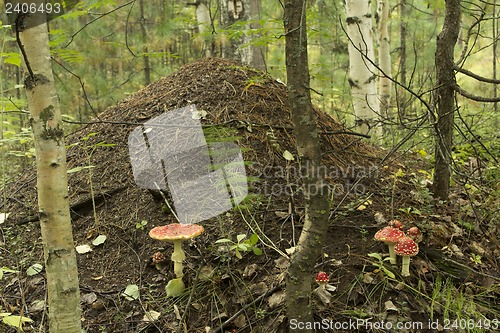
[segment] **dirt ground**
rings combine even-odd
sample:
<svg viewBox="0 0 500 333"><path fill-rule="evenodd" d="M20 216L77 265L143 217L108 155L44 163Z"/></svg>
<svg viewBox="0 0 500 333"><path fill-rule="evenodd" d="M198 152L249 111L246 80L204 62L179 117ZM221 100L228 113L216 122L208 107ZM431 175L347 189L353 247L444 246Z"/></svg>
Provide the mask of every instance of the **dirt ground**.
<svg viewBox="0 0 500 333"><path fill-rule="evenodd" d="M282 155L287 150L297 156L285 86L267 75L222 59L206 59L185 66L177 72L154 83L100 114L90 123L68 136L68 168L81 170L68 174L75 245L91 244L98 235L107 235L105 242L78 256L82 301L82 323L87 332L284 332L288 326L283 305L285 271L288 264L288 251L297 243L301 230L304 211L297 161L287 161ZM326 173L333 192L329 234L316 270L327 272L335 289L331 303L325 305L313 294L315 318L325 324L317 331L358 332L388 332L379 323L411 323L397 332L435 332L430 323L438 320L443 330L447 319L500 320L498 217L476 214L463 208L473 200L456 189L448 204L431 199L422 171L429 168L428 161L418 155L392 156L382 163L387 151L365 142L363 138L351 134L328 115L317 111ZM127 138L133 129L153 117L191 104L208 113L202 123L207 136L236 143L242 148L251 192L242 205L219 216L202 222L206 232L184 244L186 294L176 298L166 298L165 285L174 275L169 260L159 265L152 264L152 255L159 251L169 258L173 245L152 240L147 233L155 226L177 222L159 193L135 185L128 153ZM0 283L0 311L21 314L35 321L24 325L25 332L44 332L46 320L44 272L30 276L25 271L35 263L44 264L38 219L34 170L28 169L0 195L0 211L11 213L6 222L0 225L0 265L20 272L5 273ZM372 239L375 232L386 224L381 217L399 219L407 227L418 226L424 233L420 254L412 259L411 278L402 278L398 269L367 255L374 252L385 256L388 248ZM260 256L248 250L239 260L233 248L215 242L223 237L235 240L240 233L249 236L255 233L260 239L255 245L263 251ZM139 298L130 300L122 294L131 283L139 287ZM364 319L364 325L345 327L346 323ZM0 324L0 332L16 332L11 328Z"/></svg>

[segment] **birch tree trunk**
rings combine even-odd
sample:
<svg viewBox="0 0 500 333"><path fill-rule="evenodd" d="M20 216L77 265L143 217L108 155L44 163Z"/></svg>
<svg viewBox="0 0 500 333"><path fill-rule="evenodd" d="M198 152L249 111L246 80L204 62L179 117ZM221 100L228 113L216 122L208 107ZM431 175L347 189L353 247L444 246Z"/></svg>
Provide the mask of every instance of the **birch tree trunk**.
<svg viewBox="0 0 500 333"><path fill-rule="evenodd" d="M207 38L206 35L210 32L212 25L212 21L210 13L210 10L205 1L198 1L194 3L196 7L196 17L198 28L199 33L203 36L204 42L205 53L205 57L210 57L212 54L212 47L211 38Z"/></svg>
<svg viewBox="0 0 500 333"><path fill-rule="evenodd" d="M376 82L376 71L375 67L369 60L374 61L374 53L372 33L371 13L369 0L346 0L346 13L347 33L350 40L348 50L350 67L349 76L349 80L356 122L355 123L357 131L364 134L371 134L375 139L381 137L381 129L379 123L379 117L380 113Z"/></svg>
<svg viewBox="0 0 500 333"><path fill-rule="evenodd" d="M225 58L239 61L244 64L250 65L252 62L253 53L251 47L241 47L244 45L250 43L251 39L247 32L250 28L249 24L246 24L244 31L232 34L232 35L228 42L222 49L222 56ZM224 28L231 30L231 25L240 22L248 21L250 17L250 7L249 0L221 0L220 4L221 8L221 23Z"/></svg>
<svg viewBox="0 0 500 333"><path fill-rule="evenodd" d="M18 42L24 57L24 62L29 74L25 80L25 84L35 144L37 168L37 186L41 233L43 242L48 298L48 320L50 333L81 333L81 317L78 274L69 208L65 145L63 139L59 99L55 89L51 66L47 22L44 14L38 13L30 16L22 16L16 19L19 38ZM39 7L43 0L32 0Z"/></svg>
<svg viewBox="0 0 500 333"><path fill-rule="evenodd" d="M451 173L451 152L453 141L453 134L455 103L455 92L454 87L456 84L454 68L454 48L460 31L461 5L461 0L446 0L446 8L445 17L442 30L437 37L435 58L436 78L437 87L435 93L437 104L437 116L435 158L433 186L433 191L434 197L446 200L448 199Z"/></svg>
<svg viewBox="0 0 500 333"><path fill-rule="evenodd" d="M391 120L392 116L390 110L390 100L391 96L392 82L388 77L392 77L392 67L390 51L390 42L388 30L389 14L389 0L380 0L378 4L379 22L378 26L379 34L379 46L378 50L379 64L380 70L385 74L381 74L379 81L380 111L382 116Z"/></svg>
<svg viewBox="0 0 500 333"><path fill-rule="evenodd" d="M311 284L314 278L314 267L321 254L329 225L329 189L325 179L325 169L321 167L321 153L319 143L319 139L310 96L310 80L308 64L305 4L305 0L285 0L284 21L286 40L286 57L287 79L292 120L296 138L298 155L302 178L302 187L305 199L305 214L303 228L298 241L295 252L292 256L286 280L286 299L287 313L291 331L306 332L313 332L313 329L293 329L293 322L312 323L313 319L311 303Z"/></svg>

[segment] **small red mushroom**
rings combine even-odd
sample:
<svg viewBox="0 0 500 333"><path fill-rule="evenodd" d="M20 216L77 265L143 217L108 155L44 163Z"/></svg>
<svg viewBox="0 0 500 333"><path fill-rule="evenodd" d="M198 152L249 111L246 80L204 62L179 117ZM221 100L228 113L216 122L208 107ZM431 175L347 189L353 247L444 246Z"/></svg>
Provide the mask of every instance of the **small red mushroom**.
<svg viewBox="0 0 500 333"><path fill-rule="evenodd" d="M376 240L381 241L388 245L390 257L391 264L396 264L396 255L394 251L394 246L401 238L405 236L402 230L391 226L387 226L377 232L374 237Z"/></svg>
<svg viewBox="0 0 500 333"><path fill-rule="evenodd" d="M329 281L329 277L328 276L325 272L321 271L317 273L315 280L319 285L319 286L321 289L325 289Z"/></svg>
<svg viewBox="0 0 500 333"><path fill-rule="evenodd" d="M416 243L420 243L422 241L423 237L423 236L420 230L416 227L411 227L407 232L407 236L413 239Z"/></svg>
<svg viewBox="0 0 500 333"><path fill-rule="evenodd" d="M398 241L394 248L395 253L402 257L402 270L401 274L405 277L410 276L409 267L411 257L417 255L419 251L418 244L414 240L409 237L404 237Z"/></svg>

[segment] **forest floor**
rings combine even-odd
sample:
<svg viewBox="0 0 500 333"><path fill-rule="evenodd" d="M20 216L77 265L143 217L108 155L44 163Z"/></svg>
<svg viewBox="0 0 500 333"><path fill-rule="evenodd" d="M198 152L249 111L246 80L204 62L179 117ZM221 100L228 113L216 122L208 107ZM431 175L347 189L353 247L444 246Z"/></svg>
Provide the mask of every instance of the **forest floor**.
<svg viewBox="0 0 500 333"><path fill-rule="evenodd" d="M284 306L285 276L290 253L297 242L302 228L304 212L297 161L284 158L284 152L296 153L285 86L264 74L217 58L194 63L132 95L124 101L96 116L94 122L67 136L70 192L74 238L77 246L88 245L91 251L77 254L82 298L82 324L86 332L284 332L293 323L286 319ZM433 199L429 190L431 164L417 152L401 156L367 143L362 138L350 134L330 116L317 112L325 169L333 191L328 238L316 268L327 273L335 289L329 304L324 304L314 293L311 297L319 332L434 332L440 330L455 332L489 332L500 326L500 265L498 199L478 191L472 193L456 186L448 203ZM130 164L127 143L129 133L142 123L169 110L183 107L190 104L207 113L202 123L208 141L233 141L241 147L247 168L250 195L241 205L221 215L201 222L206 232L183 245L187 255L184 269L187 291L180 297L166 298L165 285L174 276L170 261L155 265L152 261L153 254L160 251L169 259L173 245L151 239L147 234L152 227L177 222L159 193L136 186ZM47 316L44 271L27 270L35 264L43 264L43 254L37 210L34 169L29 169L0 194L0 212L11 213L0 226L0 262L4 273L0 281L0 311L28 317L34 321L23 325L26 332L45 332ZM417 225L424 233L419 254L411 261L411 277L402 278L399 267L377 258L387 256L387 247L373 240L375 232L386 225L384 218L401 220L406 228ZM234 248L215 241L226 237L237 243L237 236L246 235L242 243L256 233L258 241L241 248L239 259ZM17 331L0 323L0 332ZM105 242L91 243L100 235L106 235ZM259 248L263 254L254 254L252 246ZM498 182L489 189L499 191ZM317 286L310 276L312 288Z"/></svg>

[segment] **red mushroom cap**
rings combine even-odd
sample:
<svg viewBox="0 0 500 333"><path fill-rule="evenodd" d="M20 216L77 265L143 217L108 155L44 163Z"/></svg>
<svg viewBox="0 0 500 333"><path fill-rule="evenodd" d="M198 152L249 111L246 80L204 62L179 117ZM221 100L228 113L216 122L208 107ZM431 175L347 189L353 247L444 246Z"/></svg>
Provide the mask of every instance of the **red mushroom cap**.
<svg viewBox="0 0 500 333"><path fill-rule="evenodd" d="M329 282L329 278L327 274L325 272L321 271L317 273L315 280L318 283L327 283Z"/></svg>
<svg viewBox="0 0 500 333"><path fill-rule="evenodd" d="M168 225L162 226L158 226L149 231L149 236L152 238L157 240L166 241L185 240L193 238L201 234L204 230L203 226L195 224L186 224L174 223Z"/></svg>
<svg viewBox="0 0 500 333"><path fill-rule="evenodd" d="M394 249L396 254L409 257L414 256L418 254L419 250L418 244L412 239L408 237L403 237L403 238L399 240Z"/></svg>
<svg viewBox="0 0 500 333"><path fill-rule="evenodd" d="M407 232L407 236L411 238L417 243L421 242L423 238L423 236L420 230L416 227L411 227Z"/></svg>
<svg viewBox="0 0 500 333"><path fill-rule="evenodd" d="M374 238L387 244L396 244L401 238L405 236L403 232L399 229L389 226L387 226L378 231L375 235Z"/></svg>
<svg viewBox="0 0 500 333"><path fill-rule="evenodd" d="M401 230L403 229L403 223L398 220L393 220L389 221L388 225L394 228Z"/></svg>

